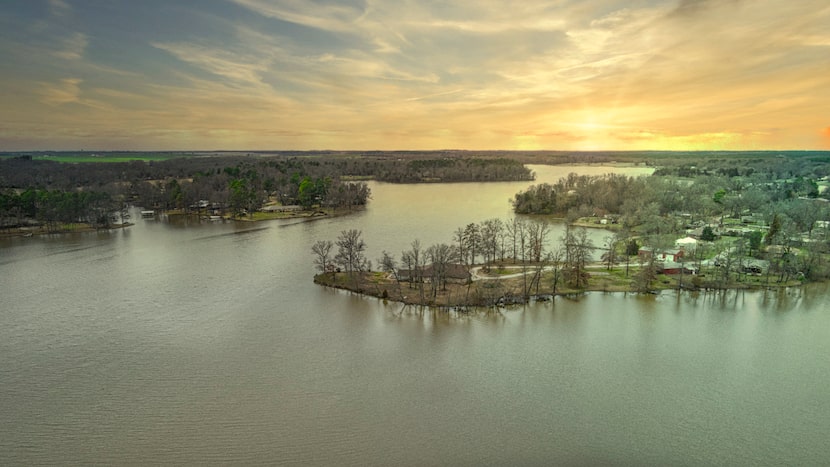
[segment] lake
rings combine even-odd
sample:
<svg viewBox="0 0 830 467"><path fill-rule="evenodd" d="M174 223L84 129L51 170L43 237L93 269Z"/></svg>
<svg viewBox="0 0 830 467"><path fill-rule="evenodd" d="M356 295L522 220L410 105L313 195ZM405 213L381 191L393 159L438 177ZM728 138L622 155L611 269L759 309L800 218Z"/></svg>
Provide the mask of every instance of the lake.
<svg viewBox="0 0 830 467"><path fill-rule="evenodd" d="M50 464L487 465L613 464L632 465L826 465L830 460L830 291L826 284L772 291L662 294L658 296L595 293L496 312L465 315L411 308L314 285L311 246L318 239L334 240L342 229L361 228L373 263L384 249L398 256L417 237L423 245L450 241L455 228L492 217L511 218L509 198L529 183L399 185L372 183L373 199L367 209L350 216L305 222L295 220L258 223L177 223L136 218L134 227L118 231L0 240L0 465ZM569 172L602 173L607 167L534 167L541 181L553 181ZM592 229L591 236L599 245L608 232ZM628 173L648 173L648 168L627 168ZM562 235L557 224L550 238Z"/></svg>

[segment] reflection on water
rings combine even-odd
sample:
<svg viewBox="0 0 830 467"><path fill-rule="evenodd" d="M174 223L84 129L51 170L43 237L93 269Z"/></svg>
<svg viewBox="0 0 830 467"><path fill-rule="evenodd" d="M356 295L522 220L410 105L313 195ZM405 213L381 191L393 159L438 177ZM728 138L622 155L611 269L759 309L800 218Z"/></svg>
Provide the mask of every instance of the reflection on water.
<svg viewBox="0 0 830 467"><path fill-rule="evenodd" d="M462 313L403 306L313 285L312 243L351 228L363 229L371 259L384 250L399 253L418 237L424 245L449 241L455 227L493 217L510 217L508 198L527 183L404 186L374 183L371 206L354 216L305 222L233 223L177 223L138 220L130 230L91 234L0 240L0 419L0 458L7 464L231 464L383 465L696 464L823 464L830 456L825 438L830 426L830 403L825 393L830 381L830 310L827 285L753 292L729 291L646 295L594 293L499 311Z"/></svg>

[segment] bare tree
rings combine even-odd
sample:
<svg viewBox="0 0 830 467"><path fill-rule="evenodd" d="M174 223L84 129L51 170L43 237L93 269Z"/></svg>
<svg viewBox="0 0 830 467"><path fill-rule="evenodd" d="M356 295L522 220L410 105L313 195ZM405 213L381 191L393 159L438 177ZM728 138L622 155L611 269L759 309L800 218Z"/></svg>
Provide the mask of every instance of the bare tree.
<svg viewBox="0 0 830 467"><path fill-rule="evenodd" d="M540 221L529 223L527 228L528 238L528 255L533 262L540 262L544 252L544 246L549 230L548 222Z"/></svg>
<svg viewBox="0 0 830 467"><path fill-rule="evenodd" d="M311 249L315 256L314 264L322 274L331 270L332 261L330 258L330 253L333 246L333 242L326 240L318 240L312 247Z"/></svg>
<svg viewBox="0 0 830 467"><path fill-rule="evenodd" d="M478 225L474 223L470 223L465 227L463 235L464 245L469 255L469 265L475 264L475 262L481 242L481 237Z"/></svg>
<svg viewBox="0 0 830 467"><path fill-rule="evenodd" d="M422 276L424 263L423 255L421 249L420 241L416 239L411 244L411 249L407 251L402 252L401 261L406 266L409 271L409 279L410 289L415 281L418 283L419 292L422 302L424 297L424 292Z"/></svg>
<svg viewBox="0 0 830 467"><path fill-rule="evenodd" d="M582 228L575 232L573 228L566 228L563 240L565 251L566 276L570 285L576 288L583 288L587 285L588 275L586 271L586 267L591 250L594 248L592 241L588 238L586 229Z"/></svg>
<svg viewBox="0 0 830 467"><path fill-rule="evenodd" d="M607 251L603 253L601 259L605 263L607 271L611 269L614 265L618 263L619 257L617 249L619 240L616 235L608 235L605 239Z"/></svg>
<svg viewBox="0 0 830 467"><path fill-rule="evenodd" d="M505 228L506 232L506 238L510 240L512 247L511 259L515 262L518 258L517 249L519 242L518 240L521 221L515 217L508 223L507 223Z"/></svg>
<svg viewBox="0 0 830 467"><path fill-rule="evenodd" d="M494 218L483 221L480 225L481 248L485 264L491 263L495 263L498 251L499 242L498 241L501 233L504 227L502 222L499 218Z"/></svg>
<svg viewBox="0 0 830 467"><path fill-rule="evenodd" d="M338 264L342 266L345 271L351 275L356 271L363 271L369 266L364 253L366 248L365 242L361 238L362 232L355 229L351 229L342 231L336 242L338 248L338 252L334 260Z"/></svg>
<svg viewBox="0 0 830 467"><path fill-rule="evenodd" d="M550 265L551 273L552 273L551 278L552 294L556 295L558 286L562 280L563 264L564 253L561 247L558 247L547 254L546 262Z"/></svg>
<svg viewBox="0 0 830 467"><path fill-rule="evenodd" d="M397 265L396 261L393 256L384 250L381 256L378 260L378 264L381 271L391 274L395 277L396 281L398 279L397 270Z"/></svg>
<svg viewBox="0 0 830 467"><path fill-rule="evenodd" d="M457 248L462 262L466 264L466 252L465 231L463 227L458 227L454 232L453 237L453 241L457 244Z"/></svg>
<svg viewBox="0 0 830 467"><path fill-rule="evenodd" d="M446 290L447 272L449 265L457 259L456 249L449 245L442 243L430 246L426 251L426 255L431 263L431 278L430 282L433 299L437 296L438 289Z"/></svg>

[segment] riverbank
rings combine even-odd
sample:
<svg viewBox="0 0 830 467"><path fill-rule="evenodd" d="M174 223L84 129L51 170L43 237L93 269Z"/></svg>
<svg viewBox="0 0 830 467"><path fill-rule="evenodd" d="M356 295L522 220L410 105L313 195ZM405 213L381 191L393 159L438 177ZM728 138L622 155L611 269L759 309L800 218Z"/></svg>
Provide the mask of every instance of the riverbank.
<svg viewBox="0 0 830 467"><path fill-rule="evenodd" d="M246 216L228 219L232 220L246 222L255 222L286 219L303 219L314 220L324 218L328 218L339 217L363 211L365 208L360 206L349 209L343 209L321 208L298 211L272 212L267 212L257 211L251 216Z"/></svg>
<svg viewBox="0 0 830 467"><path fill-rule="evenodd" d="M765 276L748 276L725 283L713 276L707 278L705 275L685 276L659 274L643 292L636 283L637 267L631 265L627 275L624 267L615 267L609 270L597 263L588 267L589 275L587 286L580 288L569 287L560 277L554 292L552 285L552 272L543 268L538 281L532 281L539 268L532 266L493 267L487 272L482 272L481 266L471 268L471 281L464 283L448 283L434 291L428 282L414 283L399 281L391 274L381 272L331 273L319 274L313 277L316 284L411 305L446 307L483 307L525 303L531 300L542 301L549 300L553 297L593 292L659 293L664 290L757 290L790 287L802 285L800 281L775 282L775 277Z"/></svg>
<svg viewBox="0 0 830 467"><path fill-rule="evenodd" d="M108 227L102 228L98 228L85 223L80 223L66 224L50 229L44 226L34 226L22 227L5 230L0 231L0 238L29 237L47 235L73 233L96 232L101 231L121 229L135 225L132 223L127 222L122 224L114 224Z"/></svg>

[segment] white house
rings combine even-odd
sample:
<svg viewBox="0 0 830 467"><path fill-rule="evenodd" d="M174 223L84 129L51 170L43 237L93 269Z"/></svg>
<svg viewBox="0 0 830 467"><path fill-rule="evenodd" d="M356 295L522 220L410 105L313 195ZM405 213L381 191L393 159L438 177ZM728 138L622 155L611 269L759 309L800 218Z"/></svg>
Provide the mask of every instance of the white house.
<svg viewBox="0 0 830 467"><path fill-rule="evenodd" d="M675 245L677 248L681 248L689 252L693 251L697 245L697 240L691 237L684 237L686 238L679 239L675 241Z"/></svg>

